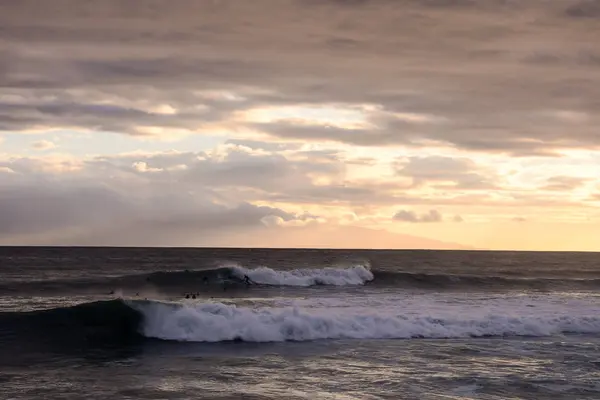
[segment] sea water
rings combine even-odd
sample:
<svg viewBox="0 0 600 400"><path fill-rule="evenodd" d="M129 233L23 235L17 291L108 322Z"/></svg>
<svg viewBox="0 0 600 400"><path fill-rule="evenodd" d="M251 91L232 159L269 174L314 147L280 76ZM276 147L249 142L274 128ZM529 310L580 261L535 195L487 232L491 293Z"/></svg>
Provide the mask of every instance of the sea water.
<svg viewBox="0 0 600 400"><path fill-rule="evenodd" d="M520 252L282 250L242 249L1 248L0 257L0 399L109 399L574 399L600 399L600 256L593 253L546 253Z"/></svg>

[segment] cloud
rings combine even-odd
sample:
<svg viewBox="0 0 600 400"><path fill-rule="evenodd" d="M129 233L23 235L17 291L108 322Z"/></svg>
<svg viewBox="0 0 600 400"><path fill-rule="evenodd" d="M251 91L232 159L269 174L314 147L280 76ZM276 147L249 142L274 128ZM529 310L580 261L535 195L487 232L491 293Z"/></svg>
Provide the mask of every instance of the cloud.
<svg viewBox="0 0 600 400"><path fill-rule="evenodd" d="M103 132L112 132L137 136L151 136L154 131L165 129L168 132L186 130L192 133L208 125L212 122L221 120L228 111L226 107L220 106L219 110L203 101L202 97L196 96L196 108L176 110L164 106L138 104L129 106L128 98L117 98L125 105L96 103L88 103L85 99L77 97L70 99L66 95L64 99L54 99L38 103L34 100L15 102L0 102L0 130L11 131L24 131L38 129L79 129ZM140 107L146 106L150 109L131 108L135 106ZM107 96L100 100L106 102L111 97Z"/></svg>
<svg viewBox="0 0 600 400"><path fill-rule="evenodd" d="M557 191L570 191L580 187L591 179L585 178L576 177L568 176L554 176L547 179L547 184L541 188L544 190Z"/></svg>
<svg viewBox="0 0 600 400"><path fill-rule="evenodd" d="M442 222L442 216L439 211L435 210L430 210L429 212L419 215L413 211L403 210L399 210L393 217L394 220L399 221L415 223L421 223Z"/></svg>
<svg viewBox="0 0 600 400"><path fill-rule="evenodd" d="M581 1L578 1L574 4L567 7L565 11L565 15L574 18L589 18L591 19L600 18L600 3L596 0L585 0Z"/></svg>
<svg viewBox="0 0 600 400"><path fill-rule="evenodd" d="M367 226L391 225L390 217L397 209L400 221L468 220L462 225L444 225L444 229L465 229L476 221L505 220L522 213L538 221L572 217L594 207L587 189L592 183L577 176L598 163L600 112L600 58L595 30L589 28L597 18L598 1L408 0L399 5L390 0L265 0L267 7L233 0L203 2L155 0L133 7L125 0L109 0L96 4L76 0L24 1L3 3L0 21L3 37L0 63L0 133L5 139L0 157L0 197L8 214L2 240L106 242L126 239L136 243L226 243L228 238L301 232L332 223ZM433 229L430 225L393 224L393 229ZM35 152L59 143L62 154ZM114 155L121 145L136 152ZM444 210L444 215L418 212L410 210Z"/></svg>
<svg viewBox="0 0 600 400"><path fill-rule="evenodd" d="M343 1L319 2L290 0L270 1L267 13L239 2L156 1L131 10L125 0L111 0L93 8L73 0L55 0L40 8L38 2L22 1L4 5L0 21L6 46L0 62L1 108L8 111L1 117L3 130L24 131L40 126L70 127L148 136L148 127L167 131L176 128L191 133L204 133L216 125L234 130L258 128L273 136L315 141L327 140L364 146L427 146L431 143L470 151L549 156L568 148L599 149L597 133L600 90L597 73L598 56L593 32L586 21L597 16L596 1L558 2L530 2L435 0L408 1L401 7L390 1ZM344 129L281 123L256 125L231 121L231 115L261 106L340 103L349 106L376 105L389 116L408 115L434 116L427 124L400 118L378 119L378 111L367 111L374 126ZM228 92L234 95L211 99L196 96L198 92ZM578 121L560 116L566 113L586 116ZM157 112L161 105L170 105L175 113ZM528 15L533 24L515 16Z"/></svg>
<svg viewBox="0 0 600 400"><path fill-rule="evenodd" d="M93 156L83 159L71 156L17 157L0 158L0 242L7 244L156 245L245 245L250 242L243 238L260 235L266 243L274 240L273 235L296 240L299 235L286 229L304 227L315 230L321 225L350 227L359 225L373 227L390 221L389 215L399 203L406 207L395 213L394 220L415 223L462 221L458 213L469 212L478 220L489 218L489 210L507 213L552 210L576 210L584 206L582 201L501 190L466 191L440 182L461 182L462 167L453 169L442 162L453 174L439 176L438 169L412 171L425 183L417 186L393 176L377 177L381 164L361 161L355 166L367 169L365 177L351 177L346 159L351 159L345 152L322 149L316 150L293 146L282 150L257 142L250 146L228 143L203 152L136 152L106 156ZM444 218L437 207L444 207L453 217ZM357 243L349 235L343 234L348 243ZM424 207L431 211L423 213L415 212ZM460 161L458 166L473 165Z"/></svg>
<svg viewBox="0 0 600 400"><path fill-rule="evenodd" d="M0 241L7 243L41 244L46 243L62 244L161 245L176 245L184 243L202 243L231 231L261 228L265 218L277 218L287 223L297 220L304 223L313 218L305 215L296 215L274 207L269 207L243 202L230 206L225 206L212 201L208 193L163 195L156 187L144 196L133 196L116 188L107 188L100 185L87 185L79 182L68 185L16 185L2 188L0 192Z"/></svg>
<svg viewBox="0 0 600 400"><path fill-rule="evenodd" d="M246 231L263 227L276 220L280 226L297 226L324 221L320 216L304 212L289 212L277 207L253 203L236 195L236 191L225 193L219 191L237 185L245 179L254 182L254 188L274 189L281 176L273 173L264 177L262 165L281 161L268 155L258 156L249 149L225 146L221 154L205 154L171 153L142 156L138 154L112 157L101 157L76 164L67 159L50 159L16 158L0 163L0 168L10 173L2 179L0 186L0 239L3 243L116 244L136 244L175 245L183 243L210 243L212 239L239 230ZM308 173L310 165L301 163L287 168L283 162L274 172L282 170L293 175L296 168L304 168ZM210 174L201 173L202 168L212 169ZM184 164L187 168L172 168ZM319 171L318 164L313 170Z"/></svg>
<svg viewBox="0 0 600 400"><path fill-rule="evenodd" d="M499 179L493 172L487 171L468 158L457 158L438 156L428 156L426 157L410 157L397 163L396 170L399 175L412 178L414 185L418 186L430 183L437 187L451 187L457 189L492 189L496 188L496 183Z"/></svg>
<svg viewBox="0 0 600 400"><path fill-rule="evenodd" d="M254 150L276 151L297 150L301 148L301 144L286 143L268 142L264 142L255 140L241 139L230 139L225 142L231 145L240 146Z"/></svg>
<svg viewBox="0 0 600 400"><path fill-rule="evenodd" d="M593 201L600 202L600 193L595 193L590 196L590 200Z"/></svg>
<svg viewBox="0 0 600 400"><path fill-rule="evenodd" d="M405 198L393 193L409 186L397 179L385 181L348 179L348 157L339 151L305 150L296 146L286 147L282 152L280 147L252 142L252 147L231 142L206 152L192 153L174 153L139 155L130 155L115 157L101 157L88 161L89 168L102 169L103 173L135 174L140 177L152 175L151 179L162 180L176 180L182 184L192 187L206 187L216 190L227 198L238 198L242 196L253 201L259 200L284 203L325 204L352 204L362 206L369 204L393 203ZM377 168L363 159L359 158L358 165Z"/></svg>
<svg viewBox="0 0 600 400"><path fill-rule="evenodd" d="M52 230L58 230L72 226L97 224L108 219L116 220L127 215L131 210L124 199L116 193L101 187L66 187L62 185L39 184L4 186L0 194L0 223L0 237L11 235L27 234L45 232Z"/></svg>
<svg viewBox="0 0 600 400"><path fill-rule="evenodd" d="M163 170L159 168L154 168L148 167L147 163L143 161L139 161L132 164L132 167L135 171L143 173L146 172L158 172Z"/></svg>
<svg viewBox="0 0 600 400"><path fill-rule="evenodd" d="M296 147L283 150L265 150L270 146L257 143L250 147L230 143L202 152L183 152L173 151L148 153L138 152L109 156L98 156L85 159L70 157L14 157L0 163L0 167L11 168L22 181L37 176L51 176L59 181L78 179L96 182L130 192L132 197L151 189L165 192L184 193L189 191L208 190L218 201L235 203L241 201L316 207L326 206L370 208L372 213L377 207L391 207L398 204L437 207L444 205L460 206L505 207L581 207L582 203L574 199L548 197L491 185L496 174L468 160L449 158L433 158L430 163L424 163L424 157L404 158L397 166L398 174L380 175L388 166L358 157L358 164L348 163L355 158L340 150L308 150ZM354 176L352 168L361 168L361 175ZM179 207L176 200L172 207Z"/></svg>
<svg viewBox="0 0 600 400"><path fill-rule="evenodd" d="M31 145L34 149L43 151L55 148L56 146L53 142L46 140L38 140L40 141L36 141Z"/></svg>
<svg viewBox="0 0 600 400"><path fill-rule="evenodd" d="M312 180L321 175L335 180L344 165L341 154L324 151L295 150L290 153L268 152L259 144L251 148L239 145L227 144L207 152L191 153L170 152L162 153L136 153L92 158L78 162L68 158L14 158L0 163L0 168L7 171L7 177L2 179L0 187L0 239L1 243L105 245L211 245L229 243L244 243L243 234L252 236L262 232L265 238L277 235L296 237L289 229L303 227L314 229L338 218L317 207L316 212L304 207L330 203L344 210L344 204L368 207L383 196L395 196L378 193L384 187L357 182L354 186L318 185ZM419 221L436 221L442 218L436 210L418 217ZM281 205L270 205L272 198L279 198ZM398 246L406 245L398 235ZM355 213L353 223L359 222Z"/></svg>
<svg viewBox="0 0 600 400"><path fill-rule="evenodd" d="M298 247L330 249L334 248L357 249L452 249L474 250L473 247L462 245L448 241L434 240L406 234L393 233L380 229L372 229L354 226L335 226L324 224L320 224L316 226L306 226L274 229L270 231L266 230L262 232L262 237L254 235L246 238L248 245L256 247L264 246L264 237L268 238L269 247L289 247L289 243L294 243Z"/></svg>

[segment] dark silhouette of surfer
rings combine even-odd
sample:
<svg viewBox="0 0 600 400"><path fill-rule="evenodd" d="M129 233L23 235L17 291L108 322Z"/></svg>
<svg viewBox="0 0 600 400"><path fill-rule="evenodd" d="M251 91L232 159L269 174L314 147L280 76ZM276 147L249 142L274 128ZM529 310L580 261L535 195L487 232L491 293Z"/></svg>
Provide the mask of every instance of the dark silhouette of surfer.
<svg viewBox="0 0 600 400"><path fill-rule="evenodd" d="M244 275L244 281L248 287L249 286L251 286L249 285L255 282L252 282L250 278L246 275Z"/></svg>

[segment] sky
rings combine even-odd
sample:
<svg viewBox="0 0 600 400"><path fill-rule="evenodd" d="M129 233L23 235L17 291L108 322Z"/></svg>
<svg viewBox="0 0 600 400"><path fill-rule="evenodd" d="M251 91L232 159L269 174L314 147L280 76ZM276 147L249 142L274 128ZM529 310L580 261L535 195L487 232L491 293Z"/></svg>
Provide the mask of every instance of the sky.
<svg viewBox="0 0 600 400"><path fill-rule="evenodd" d="M293 247L545 250L600 251L600 0L174 0L102 0L19 0L0 4L0 245L34 245Z"/></svg>

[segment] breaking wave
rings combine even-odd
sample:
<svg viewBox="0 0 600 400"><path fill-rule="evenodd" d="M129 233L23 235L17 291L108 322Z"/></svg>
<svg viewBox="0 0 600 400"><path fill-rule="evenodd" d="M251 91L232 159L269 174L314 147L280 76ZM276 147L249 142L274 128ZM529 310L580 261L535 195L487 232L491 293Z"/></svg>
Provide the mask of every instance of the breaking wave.
<svg viewBox="0 0 600 400"><path fill-rule="evenodd" d="M404 313L398 308L379 312L367 309L355 309L348 311L337 309L316 309L292 307L284 308L261 308L255 309L217 303L206 303L194 305L176 305L153 302L149 303L135 303L131 305L144 315L143 335L165 340L204 342L236 341L261 342L306 341L321 339L389 339L486 337L495 336L546 336L564 333L600 333L600 316L548 315L543 316L527 315L482 314L473 316L456 314L438 316Z"/></svg>
<svg viewBox="0 0 600 400"><path fill-rule="evenodd" d="M278 270L265 267L249 268L237 265L201 270L160 271L143 274L137 274L112 277L53 280L26 282L12 282L0 283L0 293L41 292L47 292L68 293L86 291L111 291L124 290L141 291L146 289L183 292L182 291L214 290L247 288L243 278L246 274L254 285L302 287L322 285L340 286L355 285L362 285L373 280L374 276L368 265L359 265L348 267L335 267L289 270Z"/></svg>
<svg viewBox="0 0 600 400"><path fill-rule="evenodd" d="M220 303L172 303L147 300L122 300L118 299L32 312L0 313L0 349L24 348L33 349L43 346L70 350L74 353L93 347L112 346L127 346L149 340L188 342L223 342L230 341L263 342L308 341L323 339L389 339L530 336L549 336L559 334L600 334L600 316L596 315L595 308L576 305L558 309L550 303L537 309L530 309L525 306L512 308L508 302L499 308L483 308L479 305L472 309L445 306L441 309L406 307L397 304L379 308L361 307L245 307ZM25 341L25 345L14 345L14 341Z"/></svg>
<svg viewBox="0 0 600 400"><path fill-rule="evenodd" d="M299 269L288 271L280 271L265 267L253 269L246 268L239 266L233 266L231 270L234 276L240 279L247 275L253 282L260 284L283 286L296 286L303 287L319 285L347 286L350 285L361 285L374 279L374 275L369 269L364 266L356 266L348 268Z"/></svg>
<svg viewBox="0 0 600 400"><path fill-rule="evenodd" d="M600 288L600 277L550 277L538 276L524 277L501 275L497 276L372 270L369 264L344 267L306 268L282 270L265 267L251 268L239 265L233 265L201 270L165 271L109 277L16 282L0 282L0 294L45 293L107 293L120 291L154 293L162 292L169 293L222 291L232 289L247 289L243 278L247 275L255 286L274 286L297 287L324 286L358 286L368 284L382 287L430 289L435 290L511 290L517 289L548 290L577 289L592 290Z"/></svg>

